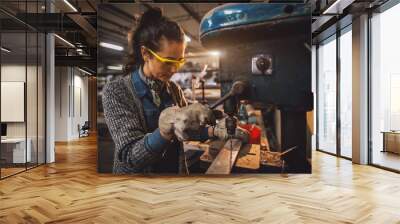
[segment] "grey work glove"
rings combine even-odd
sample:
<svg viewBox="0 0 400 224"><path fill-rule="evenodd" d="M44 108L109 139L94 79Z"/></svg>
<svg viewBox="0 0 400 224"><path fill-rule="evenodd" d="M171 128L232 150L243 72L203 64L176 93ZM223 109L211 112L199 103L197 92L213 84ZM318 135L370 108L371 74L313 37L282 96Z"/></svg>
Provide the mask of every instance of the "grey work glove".
<svg viewBox="0 0 400 224"><path fill-rule="evenodd" d="M159 122L159 128L161 135L170 139L175 135L179 141L190 140L193 135L200 133L201 128L208 124L215 124L215 119L213 114L211 110L207 107L198 103L193 104L182 108L176 107L170 107L163 110L160 115Z"/></svg>
<svg viewBox="0 0 400 224"><path fill-rule="evenodd" d="M222 118L214 128L213 131L213 135L219 139L224 141L228 140L229 136L225 125L225 119L227 118ZM238 126L236 128L235 135L231 137L241 140L244 144L245 144L249 142L249 132L246 130Z"/></svg>

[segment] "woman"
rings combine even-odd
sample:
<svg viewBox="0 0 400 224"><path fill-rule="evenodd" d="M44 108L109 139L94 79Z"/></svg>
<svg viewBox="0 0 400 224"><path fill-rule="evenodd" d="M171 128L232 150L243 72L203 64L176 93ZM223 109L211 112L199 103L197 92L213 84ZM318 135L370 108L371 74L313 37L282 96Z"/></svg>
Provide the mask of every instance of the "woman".
<svg viewBox="0 0 400 224"><path fill-rule="evenodd" d="M188 173L181 140L198 140L203 141L216 135L226 139L226 133L223 128L217 128L205 125L214 123L212 113L207 107L200 104L195 104L188 106L181 89L174 83L168 80L184 64L184 54L186 46L183 30L178 24L163 16L160 9L154 7L143 14L132 38L133 56L134 67L127 77L108 83L103 89L103 102L105 119L115 144L114 165L113 173L141 173L145 172L160 173Z"/></svg>

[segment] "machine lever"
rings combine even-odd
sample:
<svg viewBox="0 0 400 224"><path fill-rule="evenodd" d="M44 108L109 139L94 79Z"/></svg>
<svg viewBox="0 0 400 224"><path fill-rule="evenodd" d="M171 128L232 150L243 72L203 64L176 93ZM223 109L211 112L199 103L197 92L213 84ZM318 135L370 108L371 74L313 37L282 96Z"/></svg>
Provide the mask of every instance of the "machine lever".
<svg viewBox="0 0 400 224"><path fill-rule="evenodd" d="M243 93L246 87L246 83L242 81L236 81L232 86L229 92L226 94L216 102L210 106L210 109L214 109L218 106L223 103L231 97L239 95Z"/></svg>

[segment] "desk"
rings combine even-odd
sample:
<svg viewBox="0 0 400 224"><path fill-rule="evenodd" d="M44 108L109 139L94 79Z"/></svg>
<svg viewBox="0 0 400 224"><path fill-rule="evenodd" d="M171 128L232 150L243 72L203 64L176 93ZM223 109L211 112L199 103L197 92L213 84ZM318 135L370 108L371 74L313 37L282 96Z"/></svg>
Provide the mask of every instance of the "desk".
<svg viewBox="0 0 400 224"><path fill-rule="evenodd" d="M25 142L25 138L7 138L5 139L1 139L1 154L2 158L1 159L5 160L5 163L20 163L31 162L31 148L32 142L30 138L28 138ZM28 143L25 152L25 147L26 141Z"/></svg>
<svg viewBox="0 0 400 224"><path fill-rule="evenodd" d="M390 152L398 154L400 154L400 131L387 131L385 132L381 132L383 135L383 148L382 152Z"/></svg>

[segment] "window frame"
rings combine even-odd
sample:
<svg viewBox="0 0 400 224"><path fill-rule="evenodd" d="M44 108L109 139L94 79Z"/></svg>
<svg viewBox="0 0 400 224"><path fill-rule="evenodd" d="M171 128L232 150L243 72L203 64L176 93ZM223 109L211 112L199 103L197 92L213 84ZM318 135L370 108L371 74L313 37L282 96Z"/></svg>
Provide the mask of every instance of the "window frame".
<svg viewBox="0 0 400 224"><path fill-rule="evenodd" d="M316 151L322 152L327 154L342 158L349 160L352 160L352 158L342 155L341 150L341 129L340 106L341 101L340 97L341 93L340 87L341 81L340 52L340 37L348 32L352 32L352 22L340 29L337 29L336 32L324 39L317 42L316 47L316 109ZM320 107L319 90L320 79L319 68L319 48L322 43L327 43L331 41L336 41L336 153L329 152L325 150L320 148L319 137L319 113L318 111Z"/></svg>

